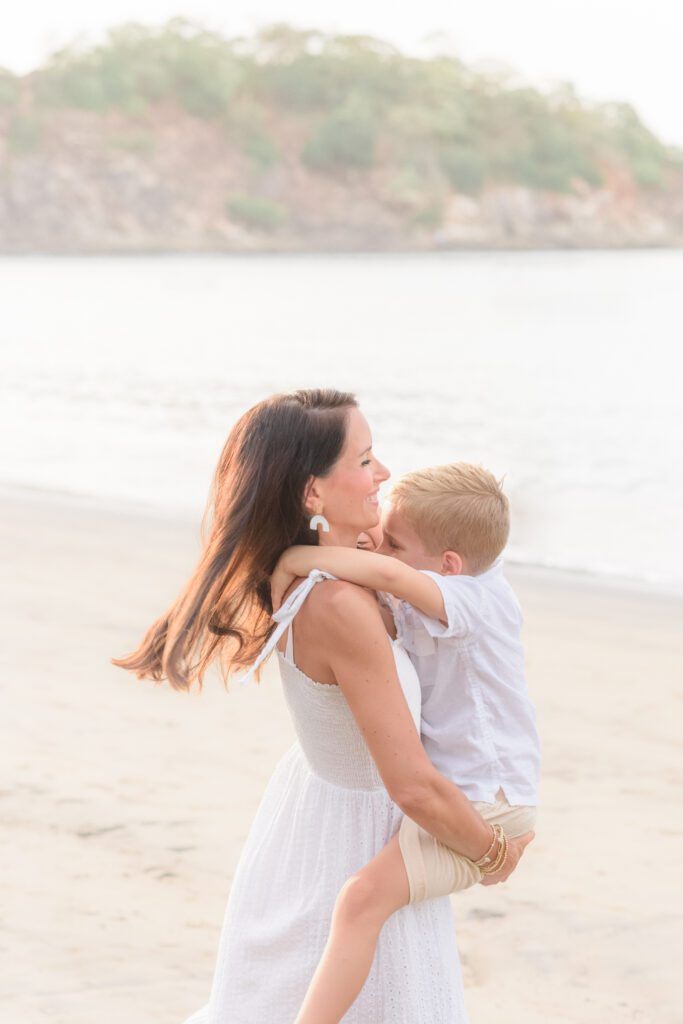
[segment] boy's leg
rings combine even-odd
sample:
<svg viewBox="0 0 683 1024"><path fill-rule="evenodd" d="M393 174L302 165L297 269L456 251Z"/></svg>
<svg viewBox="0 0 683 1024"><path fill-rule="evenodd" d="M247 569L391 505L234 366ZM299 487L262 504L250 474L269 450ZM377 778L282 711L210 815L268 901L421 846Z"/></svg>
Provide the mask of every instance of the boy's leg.
<svg viewBox="0 0 683 1024"><path fill-rule="evenodd" d="M462 891L481 881L483 877L481 872L472 861L441 843L406 816L402 821L399 833L399 840L409 884L411 903L418 902ZM508 837L513 838L533 830L536 814L535 807L511 807L502 795L494 804L475 802L474 806L485 820L502 825Z"/></svg>
<svg viewBox="0 0 683 1024"><path fill-rule="evenodd" d="M327 944L294 1024L338 1024L359 994L366 980L372 964L381 927L391 915L409 902L409 885L397 836L394 836L381 852L346 882L337 898Z"/></svg>
<svg viewBox="0 0 683 1024"><path fill-rule="evenodd" d="M399 841L405 868L409 881L410 902L415 903L461 891L479 882L483 876L474 863L440 842L409 818L404 816L399 833Z"/></svg>

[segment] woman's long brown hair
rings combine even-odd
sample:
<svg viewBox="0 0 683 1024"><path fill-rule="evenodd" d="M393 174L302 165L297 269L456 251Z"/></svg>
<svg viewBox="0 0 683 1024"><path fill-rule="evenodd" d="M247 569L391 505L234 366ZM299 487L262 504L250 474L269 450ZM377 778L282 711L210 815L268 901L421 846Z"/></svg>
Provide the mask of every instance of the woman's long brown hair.
<svg viewBox="0 0 683 1024"><path fill-rule="evenodd" d="M234 426L224 446L215 471L202 524L203 551L195 571L169 610L150 626L136 651L111 663L135 673L138 678L167 679L174 688L187 690L195 680L201 685L205 671L215 659L225 682L231 673L252 663L272 630L269 578L282 552L293 544L318 544L317 532L310 531L303 501L306 484L312 476L326 476L340 455L345 442L348 409L358 404L353 394L322 389L298 391L272 396L247 411Z"/></svg>

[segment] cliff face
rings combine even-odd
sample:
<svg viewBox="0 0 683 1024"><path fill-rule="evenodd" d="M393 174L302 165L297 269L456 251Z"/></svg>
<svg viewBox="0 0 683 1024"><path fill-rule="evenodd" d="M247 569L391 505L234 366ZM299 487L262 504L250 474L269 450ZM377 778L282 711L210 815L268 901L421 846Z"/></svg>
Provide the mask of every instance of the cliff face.
<svg viewBox="0 0 683 1024"><path fill-rule="evenodd" d="M256 251L565 247L671 246L683 244L683 176L672 175L664 189L638 189L628 172L606 170L599 188L577 179L569 192L552 192L516 185L486 185L477 196L442 187L427 193L382 152L372 167L329 172L312 169L301 157L309 126L305 116L271 117L252 139L221 122L195 117L177 107L161 105L141 116L62 109L24 116L23 129L18 130L16 115L0 114L0 250L11 253L29 252ZM269 148L259 144L265 126Z"/></svg>

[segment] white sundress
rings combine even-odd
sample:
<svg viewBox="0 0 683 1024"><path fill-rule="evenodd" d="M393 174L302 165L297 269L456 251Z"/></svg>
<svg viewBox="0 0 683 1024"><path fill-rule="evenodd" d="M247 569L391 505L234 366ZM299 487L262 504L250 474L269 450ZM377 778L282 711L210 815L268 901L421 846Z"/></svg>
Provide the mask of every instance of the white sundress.
<svg viewBox="0 0 683 1024"><path fill-rule="evenodd" d="M326 943L334 902L344 882L383 847L400 826L401 812L388 795L340 687L311 681L293 662L291 628L285 655L277 651L283 688L298 740L279 762L268 784L242 852L227 905L209 1003L185 1022L189 1024L292 1024ZM382 930L370 975L358 999L343 1018L344 1024L465 1024L467 1020L453 918L448 897L403 907L389 919ZM316 569L293 591L274 617L279 622L248 676L273 649L316 583L333 577ZM418 729L420 713L420 683L408 656L398 641L391 642L401 685Z"/></svg>

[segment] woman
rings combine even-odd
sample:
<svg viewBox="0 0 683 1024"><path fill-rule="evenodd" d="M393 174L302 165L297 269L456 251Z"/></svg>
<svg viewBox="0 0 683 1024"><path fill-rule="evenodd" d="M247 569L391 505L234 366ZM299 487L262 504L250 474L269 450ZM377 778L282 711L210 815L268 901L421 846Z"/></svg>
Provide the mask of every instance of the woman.
<svg viewBox="0 0 683 1024"><path fill-rule="evenodd" d="M114 662L144 678L167 679L177 689L187 689L217 657L225 674L261 661L277 643L282 682L299 740L280 762L266 790L237 869L227 909L209 1005L190 1019L193 1024L292 1024L325 943L334 902L343 884L388 842L404 812L443 841L475 860L490 846L491 832L460 791L432 767L419 741L420 685L406 653L390 638L375 594L318 573L294 585L273 630L268 579L282 551L296 542L356 545L359 535L379 523L378 487L390 474L373 454L369 428L352 394L315 390L275 396L250 409L234 427L222 452L212 485L210 529L198 567L173 607L151 627L136 653ZM352 1024L462 1024L466 1019L450 906L447 898L402 908L384 927L370 978L345 1020ZM518 861L522 848L512 841L504 880Z"/></svg>

